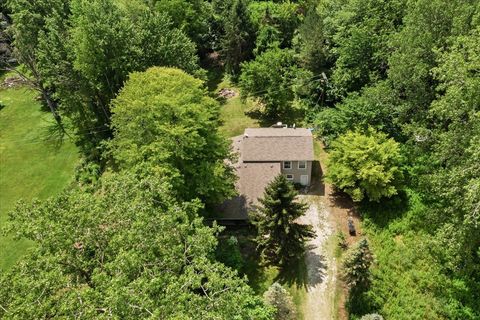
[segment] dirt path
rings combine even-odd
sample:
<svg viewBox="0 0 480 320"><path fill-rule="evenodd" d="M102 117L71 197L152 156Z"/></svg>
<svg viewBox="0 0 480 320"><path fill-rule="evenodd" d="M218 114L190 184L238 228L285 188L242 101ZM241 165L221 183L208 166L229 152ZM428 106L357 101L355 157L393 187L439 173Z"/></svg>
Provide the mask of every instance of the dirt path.
<svg viewBox="0 0 480 320"><path fill-rule="evenodd" d="M307 246L306 258L307 276L307 294L305 299L303 312L305 320L329 320L334 318L334 308L335 290L337 278L337 263L333 253L333 249L329 240L334 233L334 226L331 219L329 207L324 204L324 197L315 195L304 195L299 198L309 204L309 208L305 214L300 220L301 223L309 224L313 227L316 237L310 240Z"/></svg>

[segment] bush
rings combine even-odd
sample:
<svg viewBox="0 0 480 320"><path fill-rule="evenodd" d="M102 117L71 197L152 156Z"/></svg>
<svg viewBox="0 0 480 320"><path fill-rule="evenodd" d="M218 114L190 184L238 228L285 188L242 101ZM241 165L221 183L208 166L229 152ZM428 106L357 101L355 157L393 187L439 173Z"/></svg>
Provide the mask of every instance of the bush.
<svg viewBox="0 0 480 320"><path fill-rule="evenodd" d="M344 250L348 248L348 244L347 244L345 235L341 230L337 235L337 244L340 249Z"/></svg>
<svg viewBox="0 0 480 320"><path fill-rule="evenodd" d="M238 242L238 240L235 236L231 236L225 241L220 241L216 252L216 256L217 260L241 273L245 264L244 260L242 256Z"/></svg>
<svg viewBox="0 0 480 320"><path fill-rule="evenodd" d="M363 317L359 320L384 320L384 319L381 315L374 313L373 314L369 314L362 316Z"/></svg>
<svg viewBox="0 0 480 320"><path fill-rule="evenodd" d="M292 298L288 291L282 287L279 283L275 282L269 288L264 294L264 299L266 304L270 305L275 308L275 315L274 319L279 320L290 320L296 319L295 307L292 301Z"/></svg>
<svg viewBox="0 0 480 320"><path fill-rule="evenodd" d="M76 168L75 171L75 180L81 185L88 185L95 184L99 180L101 173L101 167L97 163L84 160L82 160Z"/></svg>

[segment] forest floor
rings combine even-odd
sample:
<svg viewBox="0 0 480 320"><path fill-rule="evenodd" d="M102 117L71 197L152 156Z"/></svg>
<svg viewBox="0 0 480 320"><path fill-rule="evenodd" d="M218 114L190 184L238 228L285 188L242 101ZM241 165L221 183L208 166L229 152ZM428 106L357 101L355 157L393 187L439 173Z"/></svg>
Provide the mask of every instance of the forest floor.
<svg viewBox="0 0 480 320"><path fill-rule="evenodd" d="M4 106L0 111L0 227L2 227L7 219L8 212L14 208L16 202L21 199L28 201L34 198L44 199L60 192L71 180L73 176L75 164L78 158L76 147L69 141L65 140L60 144L52 135L53 118L49 112L43 111L40 104L36 99L37 93L22 84L0 89L0 100ZM0 270L8 269L32 244L25 240L15 240L0 235ZM0 82L11 76L7 74L0 77Z"/></svg>

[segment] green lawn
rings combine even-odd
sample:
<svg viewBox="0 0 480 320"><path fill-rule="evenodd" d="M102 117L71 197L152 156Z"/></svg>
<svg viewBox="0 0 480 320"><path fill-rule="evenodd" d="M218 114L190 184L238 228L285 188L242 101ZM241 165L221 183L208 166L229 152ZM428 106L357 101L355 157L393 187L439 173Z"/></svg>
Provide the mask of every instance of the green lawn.
<svg viewBox="0 0 480 320"><path fill-rule="evenodd" d="M78 158L76 147L70 141L66 140L60 145L52 138L51 130L53 119L50 113L41 110L41 105L35 100L36 92L25 88L18 88L14 89L0 89L0 100L5 106L0 112L0 225L4 225L8 213L19 199L30 200L34 198L44 199L61 191L69 182L72 178L75 164ZM0 269L8 269L32 244L25 240L15 241L7 237L0 237Z"/></svg>
<svg viewBox="0 0 480 320"><path fill-rule="evenodd" d="M239 95L239 89L233 86L227 81L222 81L218 86L218 90L225 88L229 88L234 90L237 92L237 96L226 100L222 105L221 114L222 125L220 130L224 135L228 137L232 137L243 134L245 128L250 127L258 127L259 125L257 121L245 115L245 111L248 111L252 106L252 102L248 100L243 102Z"/></svg>

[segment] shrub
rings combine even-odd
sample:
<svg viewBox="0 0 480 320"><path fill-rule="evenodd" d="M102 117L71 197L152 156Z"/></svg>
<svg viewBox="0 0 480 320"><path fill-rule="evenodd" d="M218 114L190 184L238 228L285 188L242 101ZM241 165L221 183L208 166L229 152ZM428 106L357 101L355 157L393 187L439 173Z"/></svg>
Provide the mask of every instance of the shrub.
<svg viewBox="0 0 480 320"><path fill-rule="evenodd" d="M337 235L337 244L339 248L343 250L347 249L348 245L346 241L346 239L345 235L341 230Z"/></svg>
<svg viewBox="0 0 480 320"><path fill-rule="evenodd" d="M264 294L264 299L266 304L270 305L275 308L275 315L274 319L279 320L290 320L296 319L295 307L293 303L292 298L288 291L279 284L280 283L274 282Z"/></svg>
<svg viewBox="0 0 480 320"><path fill-rule="evenodd" d="M220 241L216 253L216 259L235 270L242 272L245 263L241 253L237 238L235 236L231 236L225 241Z"/></svg>
<svg viewBox="0 0 480 320"><path fill-rule="evenodd" d="M370 314L369 314L362 316L363 317L359 320L384 320L384 319L381 315L374 313Z"/></svg>

